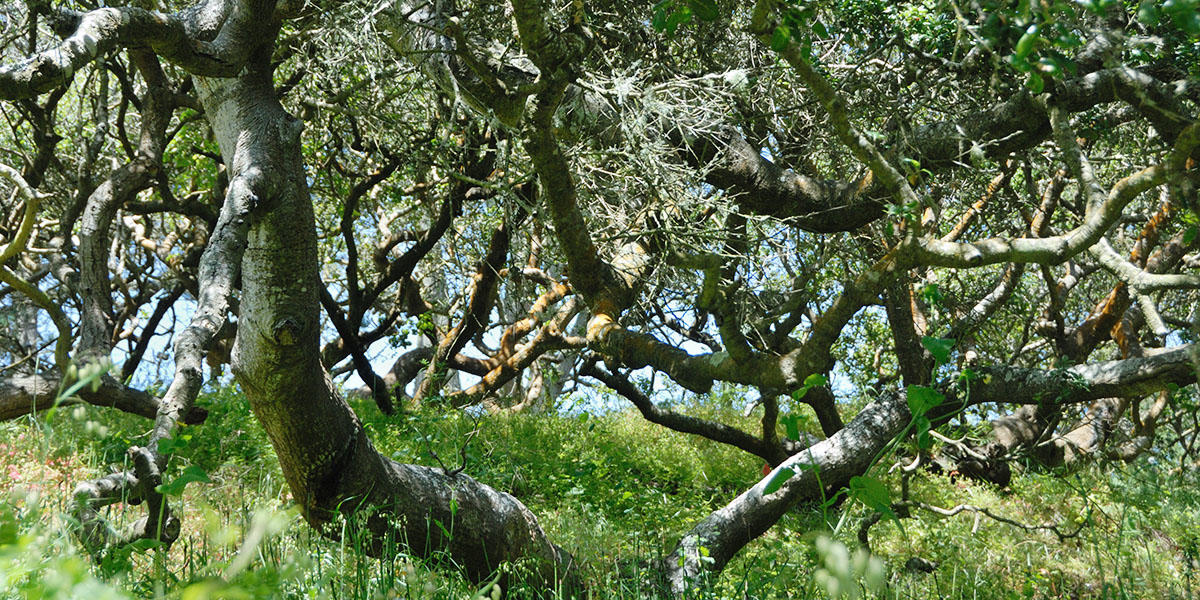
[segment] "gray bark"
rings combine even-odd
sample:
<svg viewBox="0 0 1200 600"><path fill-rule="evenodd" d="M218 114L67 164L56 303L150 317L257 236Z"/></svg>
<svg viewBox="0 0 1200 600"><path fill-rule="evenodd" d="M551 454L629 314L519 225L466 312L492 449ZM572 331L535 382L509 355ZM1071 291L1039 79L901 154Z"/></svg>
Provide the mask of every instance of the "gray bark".
<svg viewBox="0 0 1200 600"><path fill-rule="evenodd" d="M268 46L238 80L202 81L203 102L231 176L231 196L240 185L248 200L246 247L241 263L242 289L238 329L231 364L235 375L276 450L284 474L307 522L330 536L339 530L331 524L339 514L363 525L377 552L386 537L402 541L415 556L431 556L446 552L472 581L482 581L504 562L529 562L534 584L548 590L573 576L569 555L549 543L535 518L518 500L463 475L447 475L425 467L398 464L377 453L350 407L338 396L320 359L316 233L300 150L300 123L282 109L272 89Z"/></svg>
<svg viewBox="0 0 1200 600"><path fill-rule="evenodd" d="M63 382L59 376L52 374L23 374L0 378L0 421L12 419L23 415L48 409L54 406L63 389ZM158 409L158 400L148 393L121 385L110 378L102 378L97 389L86 386L76 394L78 399L95 406L116 408L120 410L152 419L156 417ZM184 423L193 424L203 422L207 412L194 406L183 418Z"/></svg>
<svg viewBox="0 0 1200 600"><path fill-rule="evenodd" d="M828 439L794 455L782 463L769 475L725 506L709 515L684 535L671 554L663 559L662 566L672 593L680 596L702 579L705 572L719 573L744 546L774 525L785 512L800 501L819 499L845 485L851 477L864 473L878 457L880 450L909 423L910 415L903 394L892 393L867 406L847 425ZM781 469L791 469L795 474L775 493L763 494L767 484Z"/></svg>
<svg viewBox="0 0 1200 600"><path fill-rule="evenodd" d="M831 437L791 456L760 482L701 521L687 533L661 564L672 592L679 596L703 579L705 572L719 573L734 555L774 524L787 510L799 502L823 499L846 484L851 477L865 473L887 444L907 426L911 418L903 392L892 392L865 407L850 423ZM971 385L969 397L959 398L946 386L948 400L943 406L932 408L930 416L958 409L965 405L984 403L1028 405L1082 403L1102 398L1143 395L1166 388L1167 384L1186 385L1197 381L1196 345L1186 345L1150 354L1144 358L1099 362L1056 371L1001 367L983 369L981 378ZM795 474L773 494L763 494L768 483L780 469L791 469Z"/></svg>

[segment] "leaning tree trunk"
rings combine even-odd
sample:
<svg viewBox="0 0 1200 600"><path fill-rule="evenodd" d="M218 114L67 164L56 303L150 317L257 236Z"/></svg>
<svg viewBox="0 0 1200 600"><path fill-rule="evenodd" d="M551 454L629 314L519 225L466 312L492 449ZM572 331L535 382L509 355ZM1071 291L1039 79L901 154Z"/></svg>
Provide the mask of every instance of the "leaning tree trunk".
<svg viewBox="0 0 1200 600"><path fill-rule="evenodd" d="M677 597L683 597L690 588L703 580L705 572L715 575L720 573L731 559L744 547L776 523L786 511L804 500L818 500L846 485L852 477L866 472L887 444L905 428L911 418L903 393L893 392L868 405L850 423L829 438L790 457L767 476L725 506L708 515L683 536L672 553L663 559L662 566L670 591ZM764 493L767 485L782 469L789 469L795 474L773 493Z"/></svg>
<svg viewBox="0 0 1200 600"><path fill-rule="evenodd" d="M254 412L268 434L290 488L307 522L328 535L339 530L330 524L340 515L365 526L374 552L380 552L386 536L407 544L407 551L416 556L447 555L474 581L482 581L508 560L529 562L530 583L547 588L567 580L571 557L548 542L536 519L518 500L465 476L419 466L397 464L377 453L348 404L338 396L320 359L317 245L314 218L300 150L301 123L283 110L272 87L268 44L238 79L200 79L197 87L230 174L230 201L243 210L246 240L242 262L242 289L237 333L231 367Z"/></svg>

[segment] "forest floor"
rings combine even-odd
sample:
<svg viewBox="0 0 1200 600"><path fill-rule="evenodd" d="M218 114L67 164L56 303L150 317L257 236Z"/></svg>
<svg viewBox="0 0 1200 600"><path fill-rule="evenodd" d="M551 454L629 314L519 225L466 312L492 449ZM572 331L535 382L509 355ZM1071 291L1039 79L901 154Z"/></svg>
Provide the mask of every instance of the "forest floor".
<svg viewBox="0 0 1200 600"><path fill-rule="evenodd" d="M71 534L71 491L77 482L119 467L129 446L145 439L151 424L143 419L91 407L71 406L0 424L0 598L177 598L182 600L279 598L382 599L468 598L482 591L456 575L396 551L386 561L361 557L352 538L337 542L318 536L298 517L267 439L234 389L207 393L200 401L212 412L206 425L186 429L169 471L201 476L171 500L183 519L181 537L169 550L129 549L94 559L85 555ZM1092 464L1065 474L1021 466L1008 489L918 470L908 482L908 498L944 509L969 503L1009 522L966 509L951 517L916 509L903 521L884 519L868 530L871 548L884 568L883 584L870 590L856 583L838 597L945 598L1193 598L1200 585L1200 496L1195 469L1163 455L1143 457L1131 464ZM467 474L522 499L540 519L550 538L584 562L593 599L654 598L655 586L645 566L671 548L679 534L761 478L762 461L737 450L664 430L623 409L603 414L481 417L426 411L386 418L370 405L355 405L378 448L400 461L455 468L465 459ZM859 502L834 500L824 506L799 506L734 560L703 598L828 598L831 580L853 581L865 563L851 559L868 509ZM753 426L728 400L715 399L687 410ZM902 483L894 456L878 465L873 473L899 498ZM144 509L119 504L108 509L108 519L117 524L139 518ZM936 567L928 573L913 569L914 558Z"/></svg>

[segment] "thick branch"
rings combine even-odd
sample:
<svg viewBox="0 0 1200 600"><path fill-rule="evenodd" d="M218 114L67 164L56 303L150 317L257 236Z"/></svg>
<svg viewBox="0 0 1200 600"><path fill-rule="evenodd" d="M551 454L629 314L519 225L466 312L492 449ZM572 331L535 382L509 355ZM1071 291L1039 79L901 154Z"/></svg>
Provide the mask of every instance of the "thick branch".
<svg viewBox="0 0 1200 600"><path fill-rule="evenodd" d="M211 1L191 10L170 14L130 7L107 7L80 14L65 12L59 14L58 29L70 32L61 44L11 66L0 67L0 99L28 98L65 85L78 70L114 48L148 46L157 54L197 75L214 76L230 76L237 73L260 37L250 32L260 32L273 20L262 16L273 12L274 3L266 0L241 0L236 2Z"/></svg>
<svg viewBox="0 0 1200 600"><path fill-rule="evenodd" d="M63 390L64 382L55 373L18 375L0 379L0 422L53 407ZM104 378L99 381L99 387L93 390L89 384L76 392L78 398L89 404L102 407L110 407L151 419L156 417L158 410L158 400L148 393L121 385L110 378ZM192 407L182 421L188 424L196 424L204 421L208 411L198 407Z"/></svg>

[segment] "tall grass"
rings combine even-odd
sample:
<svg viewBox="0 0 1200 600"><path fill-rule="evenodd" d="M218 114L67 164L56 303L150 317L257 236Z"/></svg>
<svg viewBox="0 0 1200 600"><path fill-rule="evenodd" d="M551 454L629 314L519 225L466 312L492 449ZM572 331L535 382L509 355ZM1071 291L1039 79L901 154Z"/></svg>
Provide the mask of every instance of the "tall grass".
<svg viewBox="0 0 1200 600"><path fill-rule="evenodd" d="M491 597L494 587L476 588L451 571L406 555L396 541L384 560L368 558L357 550L364 543L348 533L340 543L319 536L299 519L270 447L239 394L224 388L201 398L212 414L205 425L183 431L183 447L172 456L168 475L199 467L212 482L191 484L173 503L183 520L183 535L171 548L113 552L98 559L84 555L71 535L70 491L77 482L119 467L126 448L147 438L148 421L91 407L69 407L0 425L0 598L179 598L184 600L253 598L412 599ZM1043 532L1032 533L970 513L945 518L918 510L900 526L884 520L869 530L872 548L886 571L885 584L870 595L893 598L1192 598L1197 585L1196 559L1200 542L1200 498L1193 473L1174 473L1150 460L1123 466L1093 467L1062 476L1026 469L1007 490L921 473L911 481L911 497L938 506L972 503L1026 524L1084 525L1077 537L1063 540ZM759 478L761 462L739 451L662 430L628 411L607 414L485 417L425 412L386 418L367 405L356 407L380 450L398 460L456 468L465 459L470 475L519 497L538 515L551 538L583 560L594 599L651 598L657 590L653 565L690 526ZM737 557L704 595L713 598L826 598L831 578L849 581L866 572L837 564L836 556L851 556L865 508L847 503L824 509L799 507ZM141 516L142 508L119 504L109 508L107 517L118 526ZM915 557L938 562L935 572L907 572L905 562ZM730 420L742 417L716 403L704 408ZM820 536L833 536L822 549L815 542Z"/></svg>

